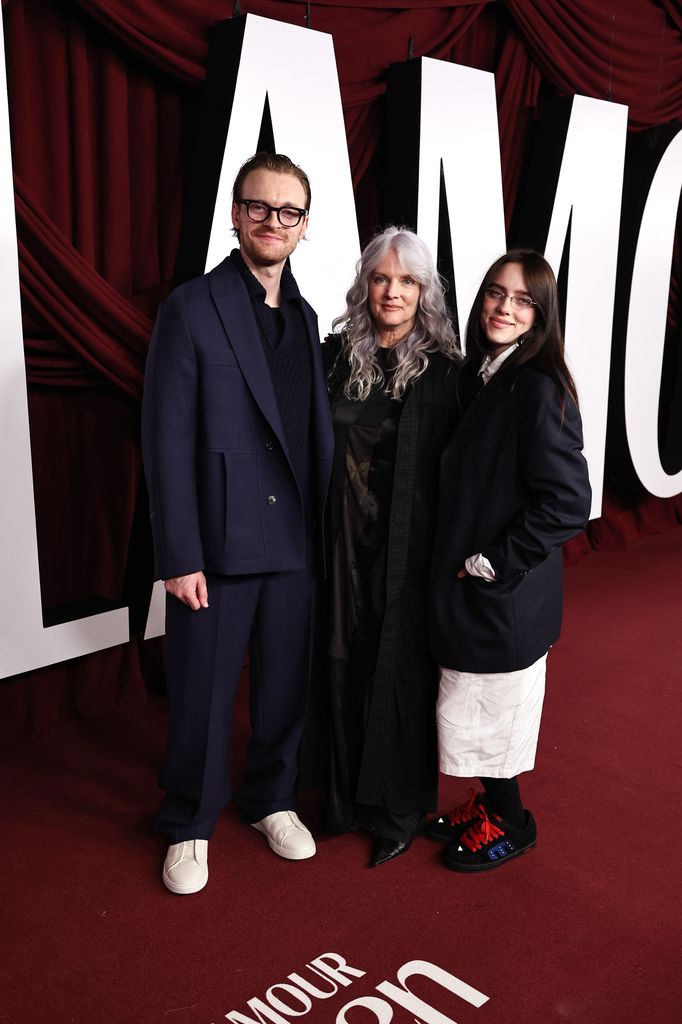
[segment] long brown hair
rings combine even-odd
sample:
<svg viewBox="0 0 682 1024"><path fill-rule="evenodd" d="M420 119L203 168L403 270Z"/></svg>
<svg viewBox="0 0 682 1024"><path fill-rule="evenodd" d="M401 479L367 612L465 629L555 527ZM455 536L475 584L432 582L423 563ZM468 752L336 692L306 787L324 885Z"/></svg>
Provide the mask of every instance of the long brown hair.
<svg viewBox="0 0 682 1024"><path fill-rule="evenodd" d="M492 354L492 348L482 327L481 318L486 288L495 280L500 269L506 264L518 264L522 269L527 291L535 304L535 318L533 324L521 337L521 344L502 365L500 373L528 363L554 381L563 408L567 394L578 404L576 387L565 361L563 332L560 323L557 282L551 267L542 255L531 249L518 248L510 250L494 262L485 275L473 303L466 330L466 356L463 364L469 373L477 373L484 356Z"/></svg>

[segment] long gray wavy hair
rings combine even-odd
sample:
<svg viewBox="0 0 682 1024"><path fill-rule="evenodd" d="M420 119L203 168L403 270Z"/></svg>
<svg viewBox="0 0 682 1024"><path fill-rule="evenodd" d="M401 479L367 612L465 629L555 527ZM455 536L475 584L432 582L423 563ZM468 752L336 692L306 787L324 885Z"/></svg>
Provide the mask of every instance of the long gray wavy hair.
<svg viewBox="0 0 682 1024"><path fill-rule="evenodd" d="M415 233L404 227L389 226L370 240L357 263L355 280L346 295L346 311L332 322L333 331L343 331L346 337L345 351L350 363L350 375L344 390L348 398L366 400L374 384L384 384L385 378L377 359L378 333L370 312L368 298L370 278L382 260L393 252L405 272L421 285L414 327L410 333L394 346L396 368L385 390L394 398L401 398L406 390L427 368L429 354L439 351L452 360L459 360L460 354L445 302L443 281L437 271L430 250Z"/></svg>

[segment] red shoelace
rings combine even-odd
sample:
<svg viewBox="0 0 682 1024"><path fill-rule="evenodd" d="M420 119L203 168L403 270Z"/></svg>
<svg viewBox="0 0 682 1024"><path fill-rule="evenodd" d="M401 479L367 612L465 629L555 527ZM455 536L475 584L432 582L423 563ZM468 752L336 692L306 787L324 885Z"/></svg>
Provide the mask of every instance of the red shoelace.
<svg viewBox="0 0 682 1024"><path fill-rule="evenodd" d="M480 816L479 820L473 823L459 839L460 844L464 846L472 853L477 852L484 846L495 840L503 837L505 833L492 822L490 820L484 807L480 807Z"/></svg>
<svg viewBox="0 0 682 1024"><path fill-rule="evenodd" d="M470 789L469 796L466 801L447 812L449 823L452 827L459 825L474 818L478 817L482 810L478 801L478 797L474 790Z"/></svg>

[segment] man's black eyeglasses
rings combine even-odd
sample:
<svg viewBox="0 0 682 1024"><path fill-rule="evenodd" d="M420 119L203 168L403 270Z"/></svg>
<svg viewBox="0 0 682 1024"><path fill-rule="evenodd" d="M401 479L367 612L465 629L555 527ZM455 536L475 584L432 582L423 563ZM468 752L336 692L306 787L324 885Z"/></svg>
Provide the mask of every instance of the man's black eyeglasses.
<svg viewBox="0 0 682 1024"><path fill-rule="evenodd" d="M276 213L279 223L285 227L293 227L299 224L302 218L308 214L307 210L290 206L274 207L257 200L241 199L236 202L245 206L249 219L255 222L263 222L267 220L272 212Z"/></svg>

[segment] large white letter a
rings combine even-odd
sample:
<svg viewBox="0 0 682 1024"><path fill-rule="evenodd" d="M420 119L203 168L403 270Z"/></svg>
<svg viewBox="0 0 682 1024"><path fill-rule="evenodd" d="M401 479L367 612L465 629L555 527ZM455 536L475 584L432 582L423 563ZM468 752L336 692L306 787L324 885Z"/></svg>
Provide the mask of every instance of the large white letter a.
<svg viewBox="0 0 682 1024"><path fill-rule="evenodd" d="M0 477L4 492L0 507L0 548L2 552L3 584L0 596L0 674L2 678L127 642L129 636L127 608L116 610L45 628L42 615L25 372L21 318L13 186L2 21L0 17L0 268Z"/></svg>

